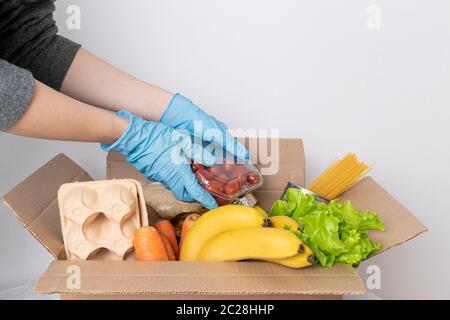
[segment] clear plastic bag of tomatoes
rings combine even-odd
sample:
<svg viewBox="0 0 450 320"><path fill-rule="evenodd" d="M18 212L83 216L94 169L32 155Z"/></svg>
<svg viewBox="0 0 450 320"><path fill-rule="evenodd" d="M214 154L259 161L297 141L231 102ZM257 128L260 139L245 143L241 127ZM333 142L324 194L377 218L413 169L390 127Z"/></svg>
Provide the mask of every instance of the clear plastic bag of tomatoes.
<svg viewBox="0 0 450 320"><path fill-rule="evenodd" d="M220 161L224 163L219 163L212 167L207 167L200 164L191 163L191 167L199 183L215 198L219 205L229 204L260 187L263 183L263 178L254 165L247 161L243 163Z"/></svg>

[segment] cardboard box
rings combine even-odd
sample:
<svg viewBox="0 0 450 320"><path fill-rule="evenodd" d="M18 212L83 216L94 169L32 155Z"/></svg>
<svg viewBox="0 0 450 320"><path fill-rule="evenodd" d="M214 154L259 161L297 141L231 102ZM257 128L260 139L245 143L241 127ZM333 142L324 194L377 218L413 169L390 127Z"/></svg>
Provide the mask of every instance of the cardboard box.
<svg viewBox="0 0 450 320"><path fill-rule="evenodd" d="M339 264L327 269L318 266L297 270L266 262L233 262L221 263L199 262L149 262L127 261L66 261L65 257L57 201L57 191L62 183L93 180L82 168L63 154L59 154L4 196L4 200L25 227L55 258L36 284L35 292L43 294L58 293L65 299L314 299L340 299L342 295L363 294L365 289L357 271L349 265ZM361 210L377 211L387 227L384 232L371 232L370 238L382 244L382 252L411 239L428 229L423 224L370 177L365 177L340 198L350 200ZM303 187L305 175L305 161L302 141L297 139L279 139L280 167L277 175L265 176L264 186L255 193L264 208L269 209L271 204L280 196L288 180ZM141 180L146 179L118 154L110 153L107 158L107 178L130 178ZM80 272L79 285L70 285L75 269Z"/></svg>

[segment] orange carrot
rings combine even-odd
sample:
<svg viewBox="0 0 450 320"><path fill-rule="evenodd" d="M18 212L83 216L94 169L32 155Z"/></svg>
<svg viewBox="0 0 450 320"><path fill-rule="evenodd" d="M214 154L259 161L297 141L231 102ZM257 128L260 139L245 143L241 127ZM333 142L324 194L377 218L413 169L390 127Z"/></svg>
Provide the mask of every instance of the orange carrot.
<svg viewBox="0 0 450 320"><path fill-rule="evenodd" d="M133 242L137 259L144 261L149 261L168 260L168 256L162 239L160 235L156 229L152 227L142 227L135 232L134 238Z"/></svg>
<svg viewBox="0 0 450 320"><path fill-rule="evenodd" d="M158 231L158 232L166 237L169 241L172 248L173 252L175 255L175 257L178 257L179 251L179 249L174 229L171 223L167 220L161 220L154 224L154 226Z"/></svg>
<svg viewBox="0 0 450 320"><path fill-rule="evenodd" d="M176 257L173 251L171 244L169 240L165 235L160 233L161 238L163 241L168 258L169 261L176 261Z"/></svg>
<svg viewBox="0 0 450 320"><path fill-rule="evenodd" d="M179 246L181 247L183 240L191 227L194 223L200 216L199 214L190 214L190 215L186 217L183 223L180 240L180 242Z"/></svg>

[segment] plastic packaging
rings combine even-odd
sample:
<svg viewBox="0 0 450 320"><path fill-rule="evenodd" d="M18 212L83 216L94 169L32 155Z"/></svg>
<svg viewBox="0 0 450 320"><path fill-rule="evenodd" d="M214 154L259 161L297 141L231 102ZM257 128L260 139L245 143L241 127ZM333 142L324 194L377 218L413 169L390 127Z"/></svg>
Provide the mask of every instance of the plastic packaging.
<svg viewBox="0 0 450 320"><path fill-rule="evenodd" d="M263 184L263 177L255 167L250 162L240 163L225 163L216 165L212 167L207 167L200 164L191 164L192 169L199 183L209 192L214 196L219 205L225 205L255 190Z"/></svg>

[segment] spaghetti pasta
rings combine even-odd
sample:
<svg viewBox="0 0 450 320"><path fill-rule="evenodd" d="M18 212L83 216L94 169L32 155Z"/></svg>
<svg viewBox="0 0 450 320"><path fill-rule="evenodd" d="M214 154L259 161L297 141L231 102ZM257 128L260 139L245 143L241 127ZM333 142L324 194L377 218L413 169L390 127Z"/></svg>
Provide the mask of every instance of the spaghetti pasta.
<svg viewBox="0 0 450 320"><path fill-rule="evenodd" d="M309 190L327 199L331 200L336 198L362 178L371 168L366 163L359 161L355 153L350 153L342 158L335 161L313 182L308 187Z"/></svg>

